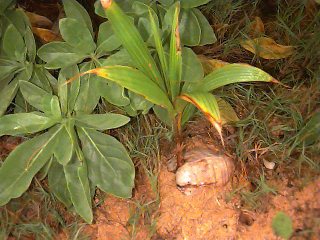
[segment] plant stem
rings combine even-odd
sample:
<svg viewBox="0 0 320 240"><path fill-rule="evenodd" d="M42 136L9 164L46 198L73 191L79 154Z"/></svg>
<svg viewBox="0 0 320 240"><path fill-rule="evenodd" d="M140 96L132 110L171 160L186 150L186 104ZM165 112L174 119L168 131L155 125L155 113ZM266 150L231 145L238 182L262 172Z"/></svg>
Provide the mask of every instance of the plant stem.
<svg viewBox="0 0 320 240"><path fill-rule="evenodd" d="M183 139L181 125L181 120L182 114L180 113L175 117L174 124L174 137L176 145L176 147L175 152L176 150L177 168L178 168L183 165L183 154L182 156L183 148Z"/></svg>

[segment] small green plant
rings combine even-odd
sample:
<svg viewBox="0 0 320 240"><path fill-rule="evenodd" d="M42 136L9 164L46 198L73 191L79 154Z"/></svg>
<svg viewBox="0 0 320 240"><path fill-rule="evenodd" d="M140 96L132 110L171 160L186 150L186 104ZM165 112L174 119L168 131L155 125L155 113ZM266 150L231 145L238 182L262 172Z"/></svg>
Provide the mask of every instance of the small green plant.
<svg viewBox="0 0 320 240"><path fill-rule="evenodd" d="M179 27L179 21L180 3L178 2L170 8L166 16L172 23L170 34L168 41L164 42L161 36L163 33L159 28L157 24L159 21L156 15L152 14L152 10L149 8L149 16L155 51L150 51L145 44L141 35L130 19L121 9L116 2L110 1L100 1L112 26L113 32L122 42L123 47L127 50L136 67L120 66L108 66L87 71L84 74L94 73L101 77L115 82L131 91L141 95L146 99L155 105L154 109L159 118L171 126L174 131L177 144L181 145L181 135L182 127L194 113L194 109L193 105L202 111L206 117L218 131L221 137L221 127L224 120L220 113L218 101L221 101L225 107L226 102L213 96L210 92L218 88L231 83L256 81L275 82L275 79L260 69L248 65L240 64L230 64L215 71L203 78L203 70L196 56L191 49L182 47L181 43ZM182 56L184 51L188 52L186 58L194 63L195 69L191 69L192 74L190 75L183 71ZM178 165L181 164L178 156ZM156 53L154 58L152 52Z"/></svg>
<svg viewBox="0 0 320 240"><path fill-rule="evenodd" d="M67 68L63 68L60 72L57 84L58 88L58 96L46 91L27 81L19 81L20 89L25 100L38 111L5 115L0 118L0 136L7 135L32 134L40 133L24 142L11 152L0 168L0 205L6 204L10 199L19 197L22 193L26 191L36 173L41 171L41 179L48 175L48 181L50 189L61 202L68 208L72 207L86 222L91 223L93 216L91 206L91 201L95 187L117 196L126 198L131 196L135 173L133 164L124 147L115 138L100 132L110 129L117 128L129 122L129 118L125 116L111 113L101 114L83 114L74 111L75 107L81 102L79 78L70 85L65 84L67 78L79 74L78 66L74 65ZM45 129L49 130L43 133Z"/></svg>
<svg viewBox="0 0 320 240"><path fill-rule="evenodd" d="M15 112L27 111L27 107L19 89L19 80L29 81L46 90L47 91L51 91L51 75L41 66L36 64L36 45L29 21L23 11L19 9L9 7L13 1L0 2L0 24L2 33L0 45L1 45L0 58L0 80L1 86L0 95L1 102L0 109L0 116L2 116L6 111L11 102L15 99Z"/></svg>
<svg viewBox="0 0 320 240"><path fill-rule="evenodd" d="M289 239L292 234L293 234L293 230L292 221L290 217L284 213L282 212L278 212L275 216L272 221L272 228L274 232L276 235L281 237L284 239Z"/></svg>

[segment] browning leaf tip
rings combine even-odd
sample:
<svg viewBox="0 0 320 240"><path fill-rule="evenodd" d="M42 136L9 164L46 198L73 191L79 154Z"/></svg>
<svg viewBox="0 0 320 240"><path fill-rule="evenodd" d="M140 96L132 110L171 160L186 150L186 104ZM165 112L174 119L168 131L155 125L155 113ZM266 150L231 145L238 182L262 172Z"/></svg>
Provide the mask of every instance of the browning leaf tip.
<svg viewBox="0 0 320 240"><path fill-rule="evenodd" d="M112 3L112 0L100 0L101 4L104 9L108 9Z"/></svg>

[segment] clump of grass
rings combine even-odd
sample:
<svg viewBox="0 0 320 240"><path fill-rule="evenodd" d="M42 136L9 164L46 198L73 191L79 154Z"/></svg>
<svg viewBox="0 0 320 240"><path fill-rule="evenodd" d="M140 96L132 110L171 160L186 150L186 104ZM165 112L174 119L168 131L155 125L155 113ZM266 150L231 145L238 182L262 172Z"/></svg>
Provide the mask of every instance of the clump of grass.
<svg viewBox="0 0 320 240"><path fill-rule="evenodd" d="M138 185L143 185L145 184L150 186L148 196L141 195L133 200L134 208L132 209L130 217L128 221L129 231L133 239L134 239L141 224L148 229L150 237L154 235L156 231L157 216L157 212L160 203L160 199L158 185L158 176L160 169L160 140L168 131L153 115L142 115L137 117L128 125L118 132L119 137L126 147L132 157L136 167ZM144 181L147 179L148 183L139 183L139 181Z"/></svg>

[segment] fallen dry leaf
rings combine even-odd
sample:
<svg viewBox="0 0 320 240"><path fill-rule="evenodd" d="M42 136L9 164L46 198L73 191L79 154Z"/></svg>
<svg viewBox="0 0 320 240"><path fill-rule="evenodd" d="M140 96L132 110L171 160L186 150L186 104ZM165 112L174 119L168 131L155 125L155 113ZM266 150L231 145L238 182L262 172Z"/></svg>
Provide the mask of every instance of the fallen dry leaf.
<svg viewBox="0 0 320 240"><path fill-rule="evenodd" d="M256 16L254 21L251 23L250 28L250 32L249 30L250 36L257 37L262 35L265 31L264 24L261 19L260 17Z"/></svg>
<svg viewBox="0 0 320 240"><path fill-rule="evenodd" d="M240 45L247 50L262 58L267 59L280 59L285 58L293 54L294 48L293 46L287 46L281 45L276 43L273 39L265 37L260 37L251 40L247 40L240 42Z"/></svg>
<svg viewBox="0 0 320 240"><path fill-rule="evenodd" d="M48 43L54 41L62 41L62 39L60 35L48 29L33 27L32 26L32 31L36 36L40 38L40 39L43 44Z"/></svg>
<svg viewBox="0 0 320 240"><path fill-rule="evenodd" d="M51 20L46 17L36 14L31 12L25 11L26 14L29 19L30 22L33 27L37 27L50 29L52 27L53 23Z"/></svg>
<svg viewBox="0 0 320 240"><path fill-rule="evenodd" d="M204 73L207 74L211 73L211 72L228 64L230 64L221 60L216 59L212 59L205 57L207 56L202 55L198 55L198 59L200 60L203 67Z"/></svg>

